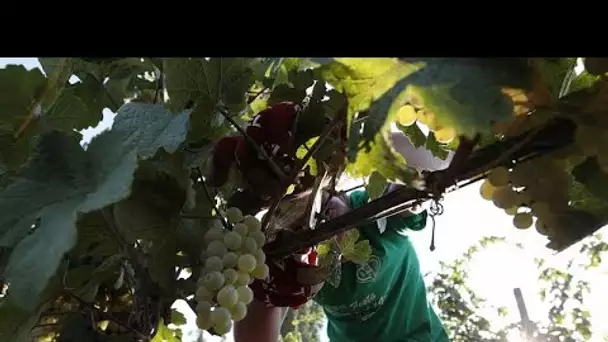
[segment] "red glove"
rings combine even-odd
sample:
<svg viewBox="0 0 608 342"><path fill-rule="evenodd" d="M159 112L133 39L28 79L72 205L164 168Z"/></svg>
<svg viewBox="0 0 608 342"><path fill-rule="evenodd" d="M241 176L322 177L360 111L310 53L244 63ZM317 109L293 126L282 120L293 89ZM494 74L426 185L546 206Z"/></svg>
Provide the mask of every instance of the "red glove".
<svg viewBox="0 0 608 342"><path fill-rule="evenodd" d="M269 277L264 280L255 280L251 285L256 300L264 303L269 306L282 307L291 307L295 309L310 300L322 288L322 283L314 284L303 284L298 281L298 273L303 270L317 268L317 252L310 248L305 252L277 262L269 262Z"/></svg>

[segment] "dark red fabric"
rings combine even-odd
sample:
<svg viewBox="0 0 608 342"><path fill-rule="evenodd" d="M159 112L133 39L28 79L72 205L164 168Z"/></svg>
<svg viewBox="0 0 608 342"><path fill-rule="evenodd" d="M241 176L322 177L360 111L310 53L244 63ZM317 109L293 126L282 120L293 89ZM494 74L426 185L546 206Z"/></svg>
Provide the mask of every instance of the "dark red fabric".
<svg viewBox="0 0 608 342"><path fill-rule="evenodd" d="M229 137L225 137L219 140L214 147L210 168L211 174L208 181L211 186L218 187L223 185L228 179L230 169L235 162L235 152L238 145L245 138L241 136L231 136Z"/></svg>
<svg viewBox="0 0 608 342"><path fill-rule="evenodd" d="M322 284L310 285L300 284L297 280L298 271L304 268L317 268L317 252L311 249L305 254L295 255L277 263L269 262L269 277L264 280L255 280L251 285L256 300L265 303L266 305L278 307L291 307L296 309L312 298L321 288Z"/></svg>
<svg viewBox="0 0 608 342"><path fill-rule="evenodd" d="M248 141L245 137L239 136L222 138L215 145L212 159L213 163L211 167L212 175L209 184L218 187L226 183L230 168L235 162L247 182L255 191L259 191L261 195L274 195L275 187L282 191L281 187L275 174L269 167L267 162ZM293 146L292 131L298 108L294 103L285 102L273 105L257 114L245 129L248 135L282 168L284 173L288 175L295 164L295 150Z"/></svg>

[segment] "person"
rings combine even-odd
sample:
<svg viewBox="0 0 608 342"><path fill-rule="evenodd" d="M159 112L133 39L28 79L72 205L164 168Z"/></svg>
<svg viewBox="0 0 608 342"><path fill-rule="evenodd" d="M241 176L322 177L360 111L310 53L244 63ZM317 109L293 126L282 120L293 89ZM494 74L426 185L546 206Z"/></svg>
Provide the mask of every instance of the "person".
<svg viewBox="0 0 608 342"><path fill-rule="evenodd" d="M367 262L361 265L345 261L319 286L295 293L291 287L283 293L276 287L258 282L253 284L255 299L250 306L246 317L235 324L234 331L235 342L276 342L288 307L297 307L310 298L322 306L328 321L327 334L331 342L349 342L370 341L393 342L448 342L449 338L440 320L428 301L425 284L416 252L407 234L408 230L419 231L426 227L428 211L423 207L360 228L360 239L368 239L373 252ZM410 165L421 170L436 170L444 168L449 164L452 154L445 160L436 159L426 149L413 147L405 135L393 134L393 140L396 150L402 153ZM330 217L339 216L368 202L369 196L366 191L355 191L345 196L331 197L324 209ZM396 189L397 185L392 184L387 187L385 194ZM274 272L283 272L283 267ZM291 276L294 272L285 272Z"/></svg>

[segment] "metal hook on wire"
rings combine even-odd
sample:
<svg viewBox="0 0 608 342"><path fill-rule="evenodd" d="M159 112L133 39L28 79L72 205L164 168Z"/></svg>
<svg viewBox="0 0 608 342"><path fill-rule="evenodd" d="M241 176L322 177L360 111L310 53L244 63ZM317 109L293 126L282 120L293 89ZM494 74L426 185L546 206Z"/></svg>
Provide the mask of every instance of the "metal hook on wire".
<svg viewBox="0 0 608 342"><path fill-rule="evenodd" d="M444 208L442 204L437 199L433 199L429 208L429 216L431 217L432 223L432 234L431 239L430 250L433 251L436 249L435 242L435 231L436 225L435 216L438 216L443 214L444 210Z"/></svg>

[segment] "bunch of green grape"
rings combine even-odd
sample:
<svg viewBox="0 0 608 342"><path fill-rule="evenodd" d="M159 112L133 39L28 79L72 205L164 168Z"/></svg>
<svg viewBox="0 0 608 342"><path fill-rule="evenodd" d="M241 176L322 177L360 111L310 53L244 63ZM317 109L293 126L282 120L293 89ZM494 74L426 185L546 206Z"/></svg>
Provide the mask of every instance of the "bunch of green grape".
<svg viewBox="0 0 608 342"><path fill-rule="evenodd" d="M495 206L503 210L509 215L513 216L513 225L519 229L527 229L534 224L537 231L543 235L550 235L550 228L555 222L555 214L568 206L568 194L571 178L559 160L548 157L543 157L517 166L510 170L504 167L498 167L491 170L482 184L480 190L482 198L492 201ZM533 221L536 216L536 223Z"/></svg>
<svg viewBox="0 0 608 342"><path fill-rule="evenodd" d="M407 104L398 109L396 121L401 125L406 126L410 126L416 123L417 121L425 125L433 132L435 137L438 142L446 144L451 142L456 136L456 130L452 127L439 124L437 119L434 113L427 110L419 109L417 110L412 104Z"/></svg>
<svg viewBox="0 0 608 342"><path fill-rule="evenodd" d="M232 322L241 320L247 315L247 306L253 301L253 292L249 286L254 279L265 279L268 275L269 269L266 263L266 257L262 249L266 239L265 235L261 230L261 222L253 216L243 216L241 211L237 208L229 208L226 212L226 217L232 230L227 230L219 220L211 221L210 226L204 237L205 247L201 255L203 269L197 283L197 290L195 296L198 303L196 310L198 327L203 330L213 329L216 334L223 335L229 332L232 327Z"/></svg>

